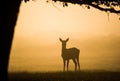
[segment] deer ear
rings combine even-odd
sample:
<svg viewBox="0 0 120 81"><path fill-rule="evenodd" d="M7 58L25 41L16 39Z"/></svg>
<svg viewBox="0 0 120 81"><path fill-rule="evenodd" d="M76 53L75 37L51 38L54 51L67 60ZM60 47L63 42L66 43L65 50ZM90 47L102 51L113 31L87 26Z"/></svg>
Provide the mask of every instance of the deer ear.
<svg viewBox="0 0 120 81"><path fill-rule="evenodd" d="M60 38L59 39L62 43L62 39Z"/></svg>
<svg viewBox="0 0 120 81"><path fill-rule="evenodd" d="M66 40L66 43L69 39L68 37Z"/></svg>

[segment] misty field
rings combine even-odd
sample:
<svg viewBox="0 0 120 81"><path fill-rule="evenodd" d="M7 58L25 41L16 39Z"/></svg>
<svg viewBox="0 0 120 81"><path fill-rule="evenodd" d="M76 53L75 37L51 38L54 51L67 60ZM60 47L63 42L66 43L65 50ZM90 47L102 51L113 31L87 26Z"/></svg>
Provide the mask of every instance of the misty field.
<svg viewBox="0 0 120 81"><path fill-rule="evenodd" d="M9 75L9 81L120 81L120 72L115 72L99 71L83 71L79 72L39 72L41 73L37 72L36 73L24 72L18 72L20 73L16 72L10 72Z"/></svg>

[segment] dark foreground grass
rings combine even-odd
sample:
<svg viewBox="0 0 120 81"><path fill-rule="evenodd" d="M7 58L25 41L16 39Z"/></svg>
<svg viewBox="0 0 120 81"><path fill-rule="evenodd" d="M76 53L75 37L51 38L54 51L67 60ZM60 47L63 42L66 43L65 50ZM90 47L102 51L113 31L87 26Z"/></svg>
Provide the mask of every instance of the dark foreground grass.
<svg viewBox="0 0 120 81"><path fill-rule="evenodd" d="M37 73L21 72L15 72L9 73L9 81L120 81L120 72L116 72L100 71L92 71L94 72L90 71L83 71L79 72L43 72Z"/></svg>

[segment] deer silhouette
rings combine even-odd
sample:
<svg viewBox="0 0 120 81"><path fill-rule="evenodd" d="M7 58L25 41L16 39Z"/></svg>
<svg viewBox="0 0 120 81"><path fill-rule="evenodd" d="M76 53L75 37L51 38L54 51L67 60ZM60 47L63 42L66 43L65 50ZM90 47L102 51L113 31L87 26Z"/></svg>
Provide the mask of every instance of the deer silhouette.
<svg viewBox="0 0 120 81"><path fill-rule="evenodd" d="M77 71L77 65L78 67L79 72L80 70L79 56L80 50L74 47L72 48L67 49L66 46L67 41L68 43L69 38L65 39L67 40L63 40L60 38L58 39L61 41L62 45L62 54L61 55L63 59L63 71L65 71L66 63L67 60L67 70L68 72L69 60L72 59L74 64L75 64L75 71Z"/></svg>

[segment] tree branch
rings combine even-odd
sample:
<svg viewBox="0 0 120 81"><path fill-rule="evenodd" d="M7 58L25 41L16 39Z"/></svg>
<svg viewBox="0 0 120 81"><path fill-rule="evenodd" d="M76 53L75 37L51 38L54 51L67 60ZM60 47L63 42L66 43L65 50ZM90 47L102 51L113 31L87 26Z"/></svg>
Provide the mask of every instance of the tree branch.
<svg viewBox="0 0 120 81"><path fill-rule="evenodd" d="M88 4L91 6L102 11L106 11L104 12L110 11L108 12L113 13L120 14L120 10L116 10L113 8L103 8L97 5L92 4Z"/></svg>
<svg viewBox="0 0 120 81"><path fill-rule="evenodd" d="M79 6L83 5L87 5L87 8L90 9L90 6L99 10L107 12L108 11L111 13L120 14L120 0L47 0L47 2L52 1L57 2L55 1L63 2L63 7L68 6L67 2L68 3L75 4L81 5ZM23 0L26 2L31 1L29 0ZM119 9L115 9L116 5ZM99 6L101 5L104 7Z"/></svg>
<svg viewBox="0 0 120 81"><path fill-rule="evenodd" d="M96 0L98 1L94 0L51 0L55 2L57 1L65 3L68 3L82 5L87 5L88 9L90 9L89 5L90 6L93 7L99 10L107 12L108 11L111 13L120 14L120 2L119 0ZM119 8L117 11L114 7L115 7L118 6ZM101 7L98 5L101 5L105 7ZM118 2L117 3L117 1L118 1ZM112 7L111 8L111 6L112 6Z"/></svg>

